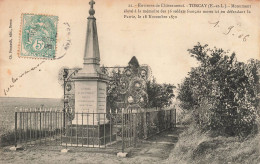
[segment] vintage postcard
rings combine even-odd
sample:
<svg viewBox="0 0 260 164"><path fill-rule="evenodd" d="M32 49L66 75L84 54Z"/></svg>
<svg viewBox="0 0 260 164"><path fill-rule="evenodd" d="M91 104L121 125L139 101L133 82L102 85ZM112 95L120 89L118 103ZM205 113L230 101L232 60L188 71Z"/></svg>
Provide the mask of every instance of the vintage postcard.
<svg viewBox="0 0 260 164"><path fill-rule="evenodd" d="M260 0L219 0L213 1L201 0L197 1L187 0L31 0L0 0L0 136L0 163L162 163L260 163L260 81Z"/></svg>

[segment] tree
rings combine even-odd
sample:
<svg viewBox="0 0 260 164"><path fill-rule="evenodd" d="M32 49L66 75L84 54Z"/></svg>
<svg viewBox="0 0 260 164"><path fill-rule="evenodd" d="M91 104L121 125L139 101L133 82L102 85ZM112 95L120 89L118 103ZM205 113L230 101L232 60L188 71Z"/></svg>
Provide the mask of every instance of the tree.
<svg viewBox="0 0 260 164"><path fill-rule="evenodd" d="M161 108L169 106L172 104L172 101L171 101L174 97L175 96L173 93L173 89L176 88L174 85L170 84L158 84L155 79L150 80L152 81L148 81L147 85L148 103L148 107L153 108Z"/></svg>
<svg viewBox="0 0 260 164"><path fill-rule="evenodd" d="M185 110L190 110L197 105L197 101L196 100L198 99L195 99L193 93L192 94L191 78L187 77L186 77L182 83L178 85L178 93L177 100L178 98L181 102L180 107Z"/></svg>
<svg viewBox="0 0 260 164"><path fill-rule="evenodd" d="M147 89L148 101L146 106L144 107L151 108L161 108L169 106L173 103L171 101L174 97L173 91L175 87L174 85L170 84L158 84L154 78L152 80L148 81L147 80L146 86L147 84ZM120 102L123 98L124 100L123 95L119 94L119 89L121 74L117 72L112 72L111 80L109 86L108 84L107 93L107 107L110 109L114 110L118 108L119 108L117 102Z"/></svg>
<svg viewBox="0 0 260 164"><path fill-rule="evenodd" d="M259 61L253 60L247 63L237 62L235 52L228 56L226 51L217 48L211 49L206 45L203 46L199 44L188 50L191 56L192 57L196 58L199 63L198 67L192 69L183 83L179 85L179 93L178 97L181 102L181 106L185 109L194 109L197 123L204 129L209 130L209 129L220 133L220 134L239 135L247 135L255 130L257 107L259 103L259 99L257 93L257 86L259 86L259 79L257 75L257 71L259 68Z"/></svg>

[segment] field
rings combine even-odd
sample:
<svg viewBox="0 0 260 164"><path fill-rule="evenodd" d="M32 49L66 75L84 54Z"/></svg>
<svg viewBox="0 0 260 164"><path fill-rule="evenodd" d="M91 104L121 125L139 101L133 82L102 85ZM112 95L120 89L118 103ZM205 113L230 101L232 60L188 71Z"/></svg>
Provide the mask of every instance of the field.
<svg viewBox="0 0 260 164"><path fill-rule="evenodd" d="M1 139L0 146L5 145L2 140L2 136L12 133L13 129L14 129L15 123L14 115L16 111L25 110L34 110L41 107L48 109L56 109L61 110L63 105L61 99L57 99L37 98L14 98L4 97L0 97L0 135Z"/></svg>

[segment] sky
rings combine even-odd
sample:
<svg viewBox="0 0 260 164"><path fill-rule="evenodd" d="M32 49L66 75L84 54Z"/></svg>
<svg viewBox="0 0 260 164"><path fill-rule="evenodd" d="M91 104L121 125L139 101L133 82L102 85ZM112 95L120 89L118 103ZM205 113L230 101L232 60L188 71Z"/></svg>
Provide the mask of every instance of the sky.
<svg viewBox="0 0 260 164"><path fill-rule="evenodd" d="M130 4L158 4L162 3L177 4L180 2L173 0L156 1L152 0L127 0L123 1L117 0L96 0L96 4L94 5L97 27L101 60L101 65L108 66L126 66L132 56L136 56L140 64L146 64L150 66L152 70L152 74L159 83L170 83L177 85L185 77L192 67L197 66L197 61L189 56L187 49L191 48L199 42L202 44L208 44L211 48L216 47L236 53L239 61L246 61L251 58L259 59L260 55L259 50L259 16L259 4L252 4L251 14L173 14L178 17L174 19L136 19L124 18L124 10ZM61 68L65 66L70 68L83 66L83 60L87 25L87 21L89 6L88 1L56 0L35 1L29 0L25 1L12 0L14 1L0 1L0 7L1 13L0 20L1 38L0 47L0 97L25 97L48 98L62 98L63 92L61 85L58 82L58 74ZM21 13L28 13L54 15L59 16L56 56L65 56L58 60L51 60L19 58L17 54L19 43L21 20ZM9 36L10 28L10 20L12 20L12 37ZM243 36L249 35L246 41L238 36L243 34ZM9 53L10 47L10 39L12 39L12 53ZM64 50L63 44L68 44L68 49ZM182 1L181 3L188 5L190 1ZM35 67L34 71L25 72ZM196 1L199 4L207 1ZM226 34L231 27L231 31L227 36ZM11 54L13 59L8 59ZM19 78L23 73L26 74ZM19 79L14 82L15 78Z"/></svg>

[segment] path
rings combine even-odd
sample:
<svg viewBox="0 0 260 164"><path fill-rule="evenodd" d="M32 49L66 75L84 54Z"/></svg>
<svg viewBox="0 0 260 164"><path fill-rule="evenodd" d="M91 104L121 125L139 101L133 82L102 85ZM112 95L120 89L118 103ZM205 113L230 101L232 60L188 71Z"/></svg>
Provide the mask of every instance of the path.
<svg viewBox="0 0 260 164"><path fill-rule="evenodd" d="M70 163L110 163L114 164L119 163L157 163L165 161L168 157L170 153L178 139L178 135L182 132L184 128L179 127L173 130L164 132L158 135L154 136L140 144L134 149L130 152L128 158L119 158L114 154L110 152L100 152L96 151L88 152L82 151L77 149L77 152L76 150L66 154L62 153L57 149L49 149L30 148L26 150L14 152L10 151L7 147L0 150L0 163L63 163L61 164Z"/></svg>
<svg viewBox="0 0 260 164"><path fill-rule="evenodd" d="M162 161L168 158L171 151L174 147L178 140L178 137L180 133L184 130L184 127L179 127L170 131L166 131L158 135L152 137L145 141L141 144L141 149L133 149L133 152L131 152L130 157L131 158L138 161L144 161L141 163L156 163L160 161Z"/></svg>

